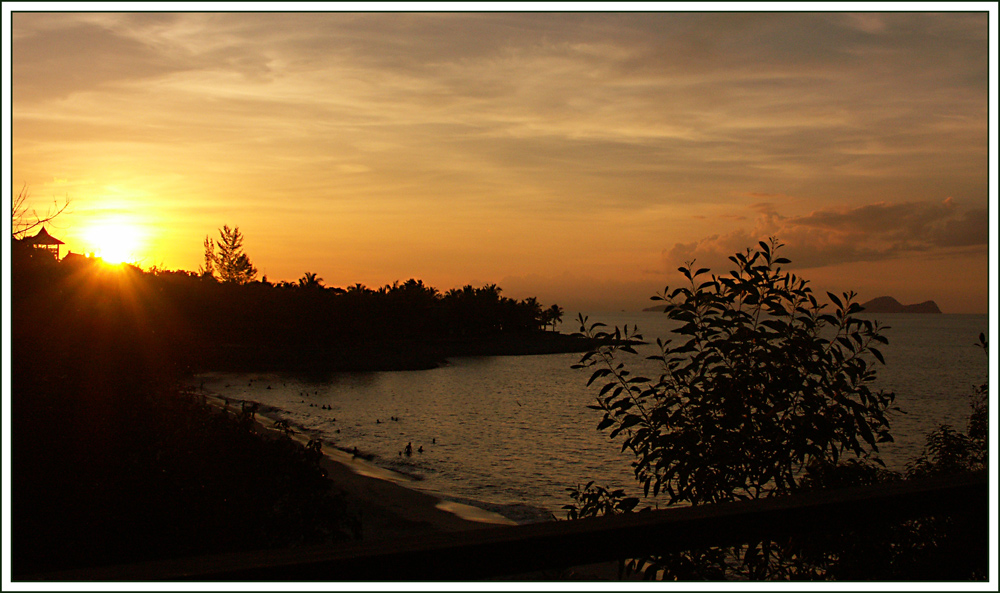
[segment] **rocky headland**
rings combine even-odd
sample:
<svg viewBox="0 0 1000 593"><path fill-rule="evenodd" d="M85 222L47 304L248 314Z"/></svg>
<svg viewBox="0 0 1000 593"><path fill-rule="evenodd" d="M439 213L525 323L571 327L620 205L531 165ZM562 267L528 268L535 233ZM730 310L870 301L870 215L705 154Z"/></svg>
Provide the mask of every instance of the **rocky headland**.
<svg viewBox="0 0 1000 593"><path fill-rule="evenodd" d="M931 300L916 304L903 305L893 297L887 296L882 296L868 301L862 304L865 313L906 313L929 314L942 314L941 310L935 302Z"/></svg>

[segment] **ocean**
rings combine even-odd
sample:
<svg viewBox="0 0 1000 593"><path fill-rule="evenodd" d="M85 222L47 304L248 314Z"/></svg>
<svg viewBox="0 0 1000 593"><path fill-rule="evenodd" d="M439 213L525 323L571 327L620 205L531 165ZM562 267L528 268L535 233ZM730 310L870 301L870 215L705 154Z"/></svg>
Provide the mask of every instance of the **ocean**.
<svg viewBox="0 0 1000 593"><path fill-rule="evenodd" d="M580 353L550 355L453 358L446 365L430 370L337 374L322 380L282 374L210 373L198 376L199 389L233 400L250 399L267 406L269 417L285 420L309 438L321 438L326 449L354 450L405 485L440 497L489 510L521 523L566 516L562 506L572 502L565 489L591 481L641 496L630 467L631 455L620 452L621 442L596 429L602 414L585 406L594 402L599 385L586 386L590 371L572 369ZM987 315L935 315L887 314L874 316L885 326L889 344L881 349L887 365L878 365L875 387L895 392L898 411L890 415L895 442L880 445L880 454L889 469L900 470L921 451L927 433L944 423L964 432L970 411L969 400L974 388L988 380L988 358L977 345L979 332L988 332ZM659 374L642 357L656 352L655 338L669 338L672 324L662 313L589 313L588 318L612 326L635 325L651 345L639 348L640 357L627 363L647 373ZM576 314L566 315L559 331L577 332Z"/></svg>

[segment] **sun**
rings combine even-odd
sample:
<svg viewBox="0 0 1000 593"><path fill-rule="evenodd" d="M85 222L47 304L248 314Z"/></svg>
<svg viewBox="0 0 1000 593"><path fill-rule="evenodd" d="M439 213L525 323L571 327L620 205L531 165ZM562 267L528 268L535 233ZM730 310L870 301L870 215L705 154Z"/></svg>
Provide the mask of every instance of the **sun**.
<svg viewBox="0 0 1000 593"><path fill-rule="evenodd" d="M130 263L139 260L139 251L143 244L143 237L140 228L132 222L123 220L106 220L89 226L85 232L85 237L94 254L100 257L107 263L116 264L126 262Z"/></svg>

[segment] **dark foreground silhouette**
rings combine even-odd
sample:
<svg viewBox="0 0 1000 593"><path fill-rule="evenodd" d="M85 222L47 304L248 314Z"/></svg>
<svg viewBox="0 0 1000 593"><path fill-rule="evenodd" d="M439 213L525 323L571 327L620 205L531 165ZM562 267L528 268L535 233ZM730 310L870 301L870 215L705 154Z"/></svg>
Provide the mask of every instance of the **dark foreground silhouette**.
<svg viewBox="0 0 1000 593"><path fill-rule="evenodd" d="M178 388L179 380L199 370L287 370L319 372L431 367L451 355L542 352L586 349L581 340L545 330L540 304L501 298L498 287L468 288L442 295L416 281L375 290L361 288L345 291L263 284L227 285L186 272L148 273L129 267L112 267L84 259L59 262L44 254L16 252L12 269L12 571L15 579L59 570L219 552L280 547L353 539L363 532L358 513L330 483L319 460L320 446L305 447L286 437L263 438L252 430L253 408L235 404L222 412Z"/></svg>

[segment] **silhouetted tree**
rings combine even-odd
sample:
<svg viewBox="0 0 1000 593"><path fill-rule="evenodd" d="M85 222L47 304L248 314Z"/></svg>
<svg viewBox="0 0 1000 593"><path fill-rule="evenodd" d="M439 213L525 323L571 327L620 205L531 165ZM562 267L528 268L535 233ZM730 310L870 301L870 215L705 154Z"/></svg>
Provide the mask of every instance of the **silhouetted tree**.
<svg viewBox="0 0 1000 593"><path fill-rule="evenodd" d="M553 304L552 306L544 311L542 315L542 324L545 326L551 326L552 331L555 331L558 324L562 319L564 311L564 309L556 304Z"/></svg>
<svg viewBox="0 0 1000 593"><path fill-rule="evenodd" d="M205 263L201 273L208 275L216 276L224 282L242 285L254 281L258 272L243 249L243 236L240 232L238 226L232 229L225 225L219 230L220 238L218 242L212 241L207 235L204 243L205 251Z"/></svg>
<svg viewBox="0 0 1000 593"><path fill-rule="evenodd" d="M28 203L29 193L26 183L12 200L11 223L12 238L18 240L23 239L31 232L51 221L64 212L69 207L69 202L65 201L61 206L57 203L53 204L52 208L43 215L39 215L33 208L29 210Z"/></svg>
<svg viewBox="0 0 1000 593"><path fill-rule="evenodd" d="M214 279L215 271L215 257L216 259L214 243L210 237L206 236L203 243L204 251L204 261L203 265L199 267L199 274L203 277Z"/></svg>
<svg viewBox="0 0 1000 593"><path fill-rule="evenodd" d="M605 415L597 427L624 437L622 449L634 452L633 471L646 496L668 495L667 505L714 503L761 498L800 490L805 470L816 463L836 462L847 454L863 459L878 451L878 443L891 441L886 413L895 395L869 389L875 375L872 358L884 361L875 344L887 343L878 323L854 316L861 310L852 293L827 294L837 309L826 314L805 281L781 269L789 260L774 255L781 246L773 241L730 257L736 268L727 275L702 279L709 269L693 270L693 262L679 269L690 284L652 298L666 301L665 315L681 324L672 332L683 340L677 345L657 339L661 354L652 357L661 369L657 380L633 375L619 359L623 353L636 353L631 343L642 336L617 329L612 333L599 330L581 315L581 331L603 345L585 354L576 368L597 367L589 381L605 380L594 407ZM788 548L766 539L738 547L705 549L646 559L636 564L653 573L665 569L669 578L716 578L735 570L740 576L758 579L788 576L781 554ZM576 491L576 500L592 501L592 494ZM591 505L595 512L615 505Z"/></svg>
<svg viewBox="0 0 1000 593"><path fill-rule="evenodd" d="M323 278L319 278L316 273L309 272L305 272L303 277L298 280L298 287L306 289L316 289L323 288Z"/></svg>

